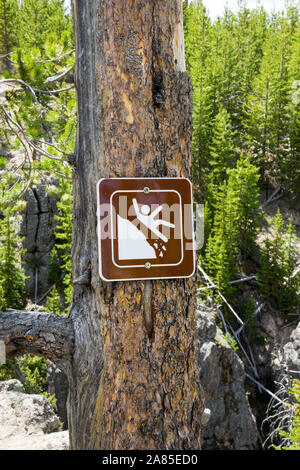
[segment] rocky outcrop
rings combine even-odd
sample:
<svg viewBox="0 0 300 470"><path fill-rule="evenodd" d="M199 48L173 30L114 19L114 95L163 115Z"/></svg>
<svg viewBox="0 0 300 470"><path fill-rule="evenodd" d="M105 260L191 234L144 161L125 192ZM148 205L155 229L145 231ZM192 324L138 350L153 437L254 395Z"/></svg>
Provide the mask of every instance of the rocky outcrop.
<svg viewBox="0 0 300 470"><path fill-rule="evenodd" d="M23 256L25 273L27 277L26 282L26 288L28 295L32 300L37 301L49 288L53 282L49 278L50 255L55 242L55 237L54 233L56 224L55 216L56 210L56 199L46 193L45 185L42 184L36 187L30 188L26 191L24 198L27 202L27 205L23 215L20 230L20 236L24 237L23 244L23 248L26 250ZM47 185L51 184L55 184L55 180L51 181L47 181Z"/></svg>
<svg viewBox="0 0 300 470"><path fill-rule="evenodd" d="M60 422L48 400L43 395L26 394L21 383L16 380L11 380L6 382L0 382L0 440L7 439L19 436L26 436L40 434L47 434L60 431Z"/></svg>
<svg viewBox="0 0 300 470"><path fill-rule="evenodd" d="M300 322L296 329L292 333L290 338L290 342L285 345L283 353L284 361L288 369L291 376L298 379L300 378Z"/></svg>
<svg viewBox="0 0 300 470"><path fill-rule="evenodd" d="M203 449L238 450L252 450L257 449L258 434L256 425L256 421L252 412L247 398L245 386L245 373L243 364L237 355L228 345L222 332L216 325L214 310L204 306L198 306L197 319L201 344L199 363L201 383L204 390L206 400L205 407L211 410L209 422L204 429L203 440Z"/></svg>
<svg viewBox="0 0 300 470"><path fill-rule="evenodd" d="M22 383L19 381L15 379L11 379L11 380L0 382L0 393L3 392L8 392L12 391L16 392L25 393L24 387Z"/></svg>
<svg viewBox="0 0 300 470"><path fill-rule="evenodd" d="M26 289L28 297L36 303L47 291L53 283L49 278L50 254L55 242L55 237L54 233L56 225L56 221L54 216L57 212L56 206L57 202L56 198L46 193L46 188L57 183L57 179L53 176L49 176L36 186L29 187L26 191L23 197L27 204L20 221L16 221L19 227L18 233L23 239L21 248L25 249L25 253L22 256L24 263L24 269L27 277L26 282ZM7 170L14 173L24 164L25 158L24 152L20 150L12 151L0 144L1 148L1 154L7 158L7 165L4 170L0 168L0 179L2 173Z"/></svg>
<svg viewBox="0 0 300 470"><path fill-rule="evenodd" d="M248 330L248 337L251 344L253 354L258 373L259 379L264 385L271 389L272 392L276 391L275 383L280 375L288 364L290 370L297 365L297 348L299 336L299 328L295 322L291 322L290 317L274 310L266 306L259 315L253 328ZM296 364L293 366L294 360Z"/></svg>
<svg viewBox="0 0 300 470"><path fill-rule="evenodd" d="M46 364L47 366L47 373L48 393L51 395L55 394L56 399L56 403L57 413L63 426L63 430L68 428L67 410L68 384L67 376L51 361L47 360Z"/></svg>

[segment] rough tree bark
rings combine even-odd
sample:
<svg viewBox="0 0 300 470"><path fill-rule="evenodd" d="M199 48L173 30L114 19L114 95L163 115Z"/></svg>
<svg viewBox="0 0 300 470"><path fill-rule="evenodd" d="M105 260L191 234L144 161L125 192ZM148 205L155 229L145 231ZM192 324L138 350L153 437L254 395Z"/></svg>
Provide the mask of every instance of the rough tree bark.
<svg viewBox="0 0 300 470"><path fill-rule="evenodd" d="M105 283L100 280L98 270L96 200L96 183L100 178L115 177L191 177L192 83L185 71L181 0L73 0L73 14L76 49L76 83L78 102L78 127L75 153L74 192L73 280L85 279L79 282L74 281L74 291L69 320L72 324L74 339L72 358L66 370L69 382L69 420L71 449L200 449L203 396L199 380L199 345L195 322L195 279L158 281L152 281L153 333L149 338L144 319L144 281Z"/></svg>
<svg viewBox="0 0 300 470"><path fill-rule="evenodd" d="M0 340L5 340L6 350L7 357L12 358L15 356L27 353L37 355L41 355L56 362L59 368L69 373L74 347L74 339L73 324L71 320L54 315L44 313L30 312L26 312L15 310L0 313Z"/></svg>

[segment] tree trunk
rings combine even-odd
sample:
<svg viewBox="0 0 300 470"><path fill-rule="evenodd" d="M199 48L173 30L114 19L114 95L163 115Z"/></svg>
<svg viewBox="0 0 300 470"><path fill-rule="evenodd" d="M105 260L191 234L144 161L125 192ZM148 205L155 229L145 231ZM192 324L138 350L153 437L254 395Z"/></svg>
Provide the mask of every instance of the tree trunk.
<svg viewBox="0 0 300 470"><path fill-rule="evenodd" d="M74 174L74 232L72 249L74 290L69 318L60 323L53 319L54 315L31 318L34 334L17 326L7 334L7 317L3 316L3 328L0 337L17 348L14 336L20 337L21 349L46 355L59 364L64 354L67 363L64 368L69 380L68 416L71 449L162 449L200 449L203 395L199 381L199 344L195 318L196 296L195 278L160 281L101 282L98 272L96 184L100 178L119 177L191 177L192 86L185 69L181 0L72 0L76 50L76 83L78 102L78 122ZM53 334L60 342L53 358L49 354L49 342L39 343L37 338L50 322ZM65 353L63 347L64 327L69 338ZM152 305L152 315L146 315L144 305Z"/></svg>
<svg viewBox="0 0 300 470"><path fill-rule="evenodd" d="M78 127L74 179L74 205L73 280L88 269L92 270L90 286L75 285L70 317L73 321L76 345L70 382L70 433L72 449L199 449L201 437L202 396L199 381L198 356L198 341L195 324L195 279L166 281L154 281L152 287L153 337L149 338L144 321L143 301L145 281L105 283L99 279L96 222L96 183L100 178L119 177L141 177L190 176L191 159L192 107L192 83L185 71L181 0L150 1L146 0L73 0L73 13L76 48L76 84L78 100Z"/></svg>

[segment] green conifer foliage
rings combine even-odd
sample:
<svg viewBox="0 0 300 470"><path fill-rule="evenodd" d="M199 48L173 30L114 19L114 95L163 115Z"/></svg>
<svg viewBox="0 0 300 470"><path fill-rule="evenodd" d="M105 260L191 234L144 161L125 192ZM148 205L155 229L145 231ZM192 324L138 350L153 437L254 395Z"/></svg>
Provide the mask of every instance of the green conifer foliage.
<svg viewBox="0 0 300 470"><path fill-rule="evenodd" d="M73 205L72 190L64 188L64 193L61 199L57 204L59 213L57 217L58 221L56 236L57 239L56 248L62 261L62 268L64 275L63 281L65 288L64 292L67 305L69 305L72 299L73 287L71 281L72 264L71 259L72 237L72 230L73 226L72 222L73 214Z"/></svg>
<svg viewBox="0 0 300 470"><path fill-rule="evenodd" d="M299 12L294 4L287 4L285 12L274 15L268 13L260 6L249 11L244 1L239 1L239 10L235 15L228 10L212 24L202 2L197 1L184 8L184 23L187 67L193 81L194 93L193 169L196 197L200 200L206 197L207 183L211 169L211 156L210 149L215 132L216 118L221 109L226 110L231 126L231 139L235 148L242 148L252 154L255 164L259 167L261 176L260 184L268 189L271 185L278 184L295 197L299 196L300 152L299 126L300 128L298 88L300 64L299 57Z"/></svg>
<svg viewBox="0 0 300 470"><path fill-rule="evenodd" d="M214 90L210 82L211 81L210 64L208 60L211 48L210 43L210 37L211 21L206 9L201 0L190 4L188 8L184 5L184 21L185 41L186 61L187 69L193 81L194 104L193 109L194 130L193 135L193 169L196 185L195 189L199 195L203 196L204 192L202 187L204 171L207 167L209 158L209 144L212 124L214 103Z"/></svg>
<svg viewBox="0 0 300 470"><path fill-rule="evenodd" d="M73 197L71 173L71 169L56 162L49 162L49 160L44 160L38 165L45 171L55 168L60 170L57 174L59 184L50 186L47 189L48 193L56 197L58 200L57 204L58 214L56 215L57 223L55 234L56 238L56 242L52 252L52 264L58 267L63 278L62 282L64 286L64 301L67 308L72 300L73 287L71 281L72 262L71 257L71 253L73 229ZM56 273L55 283L57 284L59 275ZM55 292L56 298L55 302L59 301Z"/></svg>
<svg viewBox="0 0 300 470"><path fill-rule="evenodd" d="M265 181L278 182L284 189L293 191L296 187L294 178L298 178L296 169L300 170L299 161L299 155L294 140L296 123L294 111L291 106L292 96L292 91L290 75L292 69L289 65L293 43L294 31L289 22L279 14L268 30L263 48L263 55L259 74L254 82L253 91L249 94L246 109L247 118L244 122L246 127L255 157ZM294 170L291 176L292 169Z"/></svg>
<svg viewBox="0 0 300 470"><path fill-rule="evenodd" d="M40 49L43 48L50 25L50 12L48 2L47 0L23 0L21 5L20 14L20 29L19 33L20 39L20 43L27 48L35 47Z"/></svg>
<svg viewBox="0 0 300 470"><path fill-rule="evenodd" d="M294 228L292 219L289 220L289 224L285 227L283 218L279 209L271 224L273 234L273 238L265 240L265 245L262 251L261 267L258 276L261 294L270 301L271 305L286 313L298 312L300 307L300 273L297 266L299 255L295 246Z"/></svg>
<svg viewBox="0 0 300 470"><path fill-rule="evenodd" d="M235 166L236 153L234 148L232 128L229 114L225 108L221 107L213 122L213 127L211 139L211 143L209 147L209 164L210 170L207 176L207 190L206 195L209 200L213 198L213 194L216 188L220 186L227 178L227 170Z"/></svg>
<svg viewBox="0 0 300 470"><path fill-rule="evenodd" d="M234 292L228 285L233 276L237 262L237 220L234 208L238 201L238 195L231 192L231 188L229 188L225 182L218 190L215 196L216 203L215 206L215 216L211 233L208 239L204 259L204 265L210 275L225 295L229 296Z"/></svg>
<svg viewBox="0 0 300 470"><path fill-rule="evenodd" d="M249 156L242 154L238 161L235 169L229 171L228 187L232 187L232 194L238 194L238 202L234 210L236 210L238 215L238 232L237 230L239 248L243 258L254 249L255 242L260 224L261 219L261 215L259 207L259 179L258 168L251 163Z"/></svg>
<svg viewBox="0 0 300 470"><path fill-rule="evenodd" d="M289 159L286 159L285 166L285 174L289 176L288 181L285 181L286 186L290 189L291 194L292 194L299 198L300 190L300 49L299 45L300 41L300 28L298 27L293 34L291 42L291 53L288 66L289 84L290 99L289 104L289 110L291 117L289 123L290 149Z"/></svg>
<svg viewBox="0 0 300 470"><path fill-rule="evenodd" d="M19 4L17 0L0 0L0 55L4 55L8 54L13 51L18 44L17 27L16 19L18 15ZM6 69L10 70L10 62L9 57L4 58L4 62Z"/></svg>
<svg viewBox="0 0 300 470"><path fill-rule="evenodd" d="M2 218L0 221L0 281L2 302L2 308L20 308L24 306L25 298L25 277L21 265L20 255L23 251L20 248L21 238L17 236L17 228L16 223L17 217L17 213L24 209L25 203L22 201L14 200L18 192L19 186L15 181L14 177L7 172L2 178L0 185L0 207L2 214Z"/></svg>
<svg viewBox="0 0 300 470"><path fill-rule="evenodd" d="M255 241L259 224L259 210L258 197L259 193L258 182L259 177L257 168L250 163L249 157L242 155L235 168L228 171L228 181L219 187L215 186L214 201L214 215L211 232L207 242L204 258L204 265L213 279L226 296L231 297L235 290L227 284L235 278L236 274L240 271L241 265L246 251L255 245Z"/></svg>
<svg viewBox="0 0 300 470"><path fill-rule="evenodd" d="M55 285L47 297L46 306L45 304L45 309L47 312L55 314L60 315L62 310L62 306L59 294Z"/></svg>
<svg viewBox="0 0 300 470"><path fill-rule="evenodd" d="M56 185L50 189L58 198L57 252L58 256L57 263L65 274L66 303L70 301L72 290L70 281L71 263L70 250L72 235L72 171L67 162L67 155L73 152L76 126L76 97L73 83L74 63L74 55L73 28L71 14L67 11L63 0L25 0L20 3L17 32L20 44L16 53L10 56L13 63L13 72L10 77L22 80L32 87L39 90L34 94L29 92L29 87L20 87L15 91L6 93L0 109L1 128L6 146L20 148L24 154L24 162L18 174L24 190L28 186L37 185L57 178ZM61 294L60 275L56 287ZM55 78L66 71L62 78ZM66 91L57 93L61 88ZM69 242L63 239L67 235ZM9 116L13 121L7 121ZM68 205L68 211L63 212Z"/></svg>
<svg viewBox="0 0 300 470"><path fill-rule="evenodd" d="M16 1L20 6L17 19L18 26L10 29L17 37L12 49L17 52L9 56L12 62L10 71L5 73L8 78L22 79L34 88L55 92L51 94L37 92L35 100L27 88L20 87L17 91L7 92L1 101L0 117L1 121L0 130L1 141L10 149L20 148L24 154L24 162L20 165L14 179L1 173L0 216L0 310L10 307L23 308L26 301L20 258L21 253L20 240L16 237L16 217L24 204L21 199L27 187L43 183L48 184L50 178L57 177L55 189L56 195L60 200L58 228L62 239L57 239L60 265L65 275L68 264L70 282L71 257L69 248L72 241L68 244L63 239L65 229L71 241L72 227L72 171L67 163L66 155L72 153L74 146L76 123L76 100L74 87L56 95L55 90L73 87L72 76L74 69L74 50L72 16L66 11L63 0L24 0L20 2ZM46 366L45 359L26 355L0 366L0 380L17 377L16 372L18 368L25 377L25 390L30 393L43 393L54 405L55 397L49 397L45 390ZM46 307L51 312L61 314L70 298L72 286L65 278L66 286L60 286L61 276L55 279L57 284L48 297ZM20 125L24 133L11 122L5 122L3 108L14 121ZM67 301L61 304L58 292L62 292L62 287L68 290ZM66 230L63 208L67 205L71 209ZM54 77L69 69L69 73L59 80L47 81L48 77ZM24 145L25 136L37 149ZM0 0L0 9L2 4L13 3L13 0ZM1 155L0 168L4 168L6 161ZM46 158L47 153L56 160Z"/></svg>
<svg viewBox="0 0 300 470"><path fill-rule="evenodd" d="M72 21L70 13L66 11L64 0L23 0L20 8L18 21L19 31L18 29L19 40L23 50L33 48L44 51L47 40L51 37L53 43L67 48L65 41L72 40Z"/></svg>
<svg viewBox="0 0 300 470"><path fill-rule="evenodd" d="M293 418L292 425L291 429L287 432L288 431L279 431L280 435L285 438L289 440L290 444L286 446L280 447L276 447L277 450L300 450L300 380L294 380L293 385L290 390L290 394L294 397L294 404L290 405L293 409Z"/></svg>

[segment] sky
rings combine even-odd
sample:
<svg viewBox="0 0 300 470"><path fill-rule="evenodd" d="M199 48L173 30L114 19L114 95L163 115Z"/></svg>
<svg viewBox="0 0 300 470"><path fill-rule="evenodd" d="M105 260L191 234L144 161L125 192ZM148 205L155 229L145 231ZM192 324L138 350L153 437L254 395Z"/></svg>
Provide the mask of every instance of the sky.
<svg viewBox="0 0 300 470"><path fill-rule="evenodd" d="M209 11L210 15L213 20L218 16L222 15L224 8L227 4L232 11L237 11L238 1L236 0L203 0L204 5L206 6ZM285 4L285 0L261 0L260 3L267 11L279 11L283 9ZM246 0L246 4L249 9L255 8L258 2L257 0Z"/></svg>

